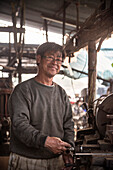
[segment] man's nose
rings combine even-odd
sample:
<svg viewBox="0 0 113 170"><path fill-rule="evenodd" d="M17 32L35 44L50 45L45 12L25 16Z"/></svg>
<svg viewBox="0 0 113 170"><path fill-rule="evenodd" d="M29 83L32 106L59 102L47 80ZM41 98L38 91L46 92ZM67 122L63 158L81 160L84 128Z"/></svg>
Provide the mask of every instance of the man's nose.
<svg viewBox="0 0 113 170"><path fill-rule="evenodd" d="M57 60L58 59L53 58L52 62L56 64L58 63Z"/></svg>

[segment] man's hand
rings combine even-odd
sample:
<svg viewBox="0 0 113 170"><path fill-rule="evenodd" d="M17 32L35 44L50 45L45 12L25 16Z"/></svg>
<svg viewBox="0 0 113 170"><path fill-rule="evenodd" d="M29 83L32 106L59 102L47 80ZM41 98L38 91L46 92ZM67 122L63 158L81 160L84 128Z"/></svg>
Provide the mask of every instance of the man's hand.
<svg viewBox="0 0 113 170"><path fill-rule="evenodd" d="M46 139L45 143L45 147L46 147L51 150L54 154L59 154L65 151L66 151L66 147L70 147L72 146L68 143L61 140L60 138L56 137L49 137L49 135Z"/></svg>
<svg viewBox="0 0 113 170"><path fill-rule="evenodd" d="M73 158L71 154L70 153L68 154L64 152L62 156L63 156L64 163L67 164L73 164ZM72 168L72 166L68 167L65 167L61 170L71 170Z"/></svg>

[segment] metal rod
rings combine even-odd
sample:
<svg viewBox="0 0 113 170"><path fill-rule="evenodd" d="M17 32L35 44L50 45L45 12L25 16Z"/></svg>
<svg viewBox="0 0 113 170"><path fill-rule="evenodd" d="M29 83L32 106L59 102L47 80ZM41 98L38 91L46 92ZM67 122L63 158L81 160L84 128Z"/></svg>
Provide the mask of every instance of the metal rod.
<svg viewBox="0 0 113 170"><path fill-rule="evenodd" d="M113 156L113 152L111 153L75 153L75 156Z"/></svg>

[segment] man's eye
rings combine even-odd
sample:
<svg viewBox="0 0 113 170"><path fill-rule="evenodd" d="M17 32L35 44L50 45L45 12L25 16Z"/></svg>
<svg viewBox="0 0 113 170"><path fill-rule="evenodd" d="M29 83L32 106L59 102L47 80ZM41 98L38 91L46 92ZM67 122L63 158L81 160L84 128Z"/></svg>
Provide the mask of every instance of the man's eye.
<svg viewBox="0 0 113 170"><path fill-rule="evenodd" d="M62 61L60 59L56 59L56 61Z"/></svg>
<svg viewBox="0 0 113 170"><path fill-rule="evenodd" d="M52 56L48 56L49 59L53 59L53 57Z"/></svg>

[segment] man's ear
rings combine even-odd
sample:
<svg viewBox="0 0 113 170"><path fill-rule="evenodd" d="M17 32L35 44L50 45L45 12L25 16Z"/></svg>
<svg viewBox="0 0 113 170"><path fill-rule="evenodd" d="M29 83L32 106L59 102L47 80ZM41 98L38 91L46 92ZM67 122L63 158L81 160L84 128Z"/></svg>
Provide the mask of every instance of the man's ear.
<svg viewBox="0 0 113 170"><path fill-rule="evenodd" d="M39 55L37 55L36 58L37 65L39 65L39 64L41 60L41 56Z"/></svg>

